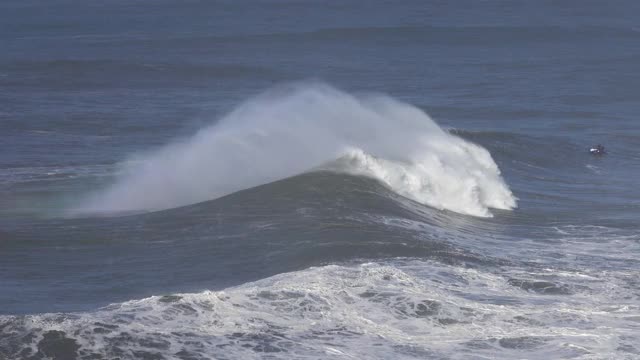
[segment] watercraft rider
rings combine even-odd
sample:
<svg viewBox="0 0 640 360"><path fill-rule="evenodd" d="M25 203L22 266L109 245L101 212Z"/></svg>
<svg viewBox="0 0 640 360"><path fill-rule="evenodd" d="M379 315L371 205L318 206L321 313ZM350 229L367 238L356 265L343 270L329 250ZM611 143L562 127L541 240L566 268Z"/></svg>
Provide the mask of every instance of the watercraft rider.
<svg viewBox="0 0 640 360"><path fill-rule="evenodd" d="M589 149L589 153L592 155L602 155L606 154L604 146L603 146L600 144L598 144L598 145Z"/></svg>

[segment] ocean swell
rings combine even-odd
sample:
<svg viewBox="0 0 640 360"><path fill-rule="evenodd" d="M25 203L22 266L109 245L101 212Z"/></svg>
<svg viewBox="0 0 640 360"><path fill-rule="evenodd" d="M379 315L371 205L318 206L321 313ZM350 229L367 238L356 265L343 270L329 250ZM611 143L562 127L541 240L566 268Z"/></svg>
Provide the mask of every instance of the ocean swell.
<svg viewBox="0 0 640 360"><path fill-rule="evenodd" d="M168 145L158 150L135 156L134 165L127 168L112 186L88 197L71 212L78 213L96 213L166 209L212 199L237 191L316 169L320 166L331 169L375 178L400 195L430 206L476 216L492 216L488 208L511 209L516 206L515 198L500 176L500 171L487 150L445 132L426 114L416 107L379 94L351 95L324 84L295 83L272 89L242 104L215 124L203 129L189 139Z"/></svg>

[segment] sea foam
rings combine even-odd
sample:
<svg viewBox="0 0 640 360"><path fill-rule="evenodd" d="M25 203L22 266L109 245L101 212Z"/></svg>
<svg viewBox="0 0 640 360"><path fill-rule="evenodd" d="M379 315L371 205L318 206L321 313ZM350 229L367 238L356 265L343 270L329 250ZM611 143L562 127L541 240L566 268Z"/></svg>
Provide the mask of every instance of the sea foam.
<svg viewBox="0 0 640 360"><path fill-rule="evenodd" d="M516 206L515 198L501 177L500 171L487 150L444 131L426 114L416 107L381 94L352 95L324 84L295 83L275 88L247 101L212 125L201 130L190 138L135 157L135 165L125 170L111 187L88 197L73 212L111 212L166 209L212 199L237 191L316 169L320 165L338 159L333 169L376 178L395 192L426 205L477 216L492 216L488 208L511 209Z"/></svg>
<svg viewBox="0 0 640 360"><path fill-rule="evenodd" d="M57 358L175 358L218 358L221 353L228 359L316 359L320 358L375 359L475 358L490 359L560 359L632 359L637 352L639 307L626 280L627 273L592 271L586 279L581 272L567 271L560 279L577 292L572 295L527 289L507 279L510 275L524 276L533 282L549 278L549 273L502 267L498 274L475 268L406 259L398 262L366 263L354 266L327 265L279 275L223 290L165 295L113 304L95 311L70 314L51 313L20 316L0 316L3 334L0 338L0 357L15 358L41 354L40 349L56 349Z"/></svg>

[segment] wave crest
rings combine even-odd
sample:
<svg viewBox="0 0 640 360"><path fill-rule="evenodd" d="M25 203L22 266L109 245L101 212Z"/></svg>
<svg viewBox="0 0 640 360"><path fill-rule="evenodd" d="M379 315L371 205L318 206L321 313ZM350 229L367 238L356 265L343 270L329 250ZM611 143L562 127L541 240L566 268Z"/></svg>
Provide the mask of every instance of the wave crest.
<svg viewBox="0 0 640 360"><path fill-rule="evenodd" d="M276 88L246 102L216 123L200 131L188 140L171 144L153 152L137 156L138 164L129 169L109 188L87 198L75 212L116 212L138 210L160 210L212 199L240 190L302 173L334 159L343 159L333 169L374 177L401 195L431 206L477 216L490 216L489 208L510 209L516 206L515 198L500 176L500 172L488 151L444 131L420 109L383 95L351 95L324 84L298 84Z"/></svg>
<svg viewBox="0 0 640 360"><path fill-rule="evenodd" d="M486 217L492 216L487 208L512 209L515 205L515 200L511 192L499 177L500 172L487 151L479 146L457 139L448 139L452 143L447 145L446 150L427 152L416 156L409 162L396 162L374 157L358 149L351 150L339 163L346 165L341 170L354 174L367 176L377 179L397 193L420 203L440 209L445 209L464 214Z"/></svg>

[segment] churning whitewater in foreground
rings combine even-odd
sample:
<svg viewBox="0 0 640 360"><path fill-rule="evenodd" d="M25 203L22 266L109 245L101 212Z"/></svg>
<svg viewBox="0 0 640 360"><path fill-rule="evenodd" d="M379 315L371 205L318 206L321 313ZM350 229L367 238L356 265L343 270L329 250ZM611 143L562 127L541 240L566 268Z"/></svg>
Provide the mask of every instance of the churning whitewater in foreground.
<svg viewBox="0 0 640 360"><path fill-rule="evenodd" d="M104 359L112 358L187 359L334 359L604 359L632 359L633 343L637 341L638 305L631 300L613 300L630 293L619 273L607 280L603 274L576 271L554 274L548 271L523 273L517 269L505 269L511 276L549 278L565 283L513 278L506 282L502 275L471 268L459 267L431 262L402 260L387 264L367 263L356 266L332 265L284 274L220 291L209 291L158 296L111 305L91 313L33 315L14 320L8 318L5 325L6 343L27 355L54 354L55 358ZM22 344L20 338L29 339L32 343ZM587 285L594 291L585 291Z"/></svg>
<svg viewBox="0 0 640 360"><path fill-rule="evenodd" d="M516 206L515 198L500 176L500 172L488 151L442 130L431 118L418 108L383 95L351 95L324 84L292 84L274 89L247 101L215 124L200 131L191 138L172 144L153 152L136 156L133 167L128 168L112 187L89 198L74 212L111 212L166 209L212 199L243 189L285 178L320 167L373 177L401 195L430 206L476 216L492 216L488 208L511 209Z"/></svg>

